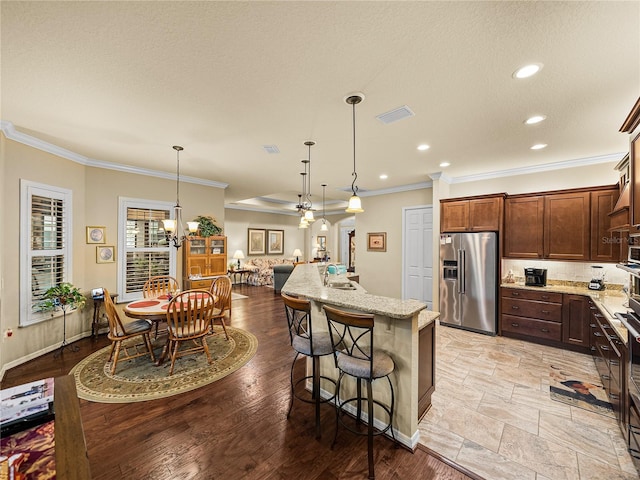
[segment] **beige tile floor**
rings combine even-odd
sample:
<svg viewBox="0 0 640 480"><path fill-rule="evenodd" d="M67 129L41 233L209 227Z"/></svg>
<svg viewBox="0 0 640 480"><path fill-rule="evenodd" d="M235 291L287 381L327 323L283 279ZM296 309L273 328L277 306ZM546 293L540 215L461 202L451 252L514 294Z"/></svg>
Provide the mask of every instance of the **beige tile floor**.
<svg viewBox="0 0 640 480"><path fill-rule="evenodd" d="M420 443L488 480L561 480L606 480L639 478L626 449L625 441L615 420L606 416L551 400L549 392L551 366L560 367L593 383L598 383L598 376L591 356L502 337L493 337L437 325L437 353L436 390L433 395L431 408L419 425Z"/></svg>

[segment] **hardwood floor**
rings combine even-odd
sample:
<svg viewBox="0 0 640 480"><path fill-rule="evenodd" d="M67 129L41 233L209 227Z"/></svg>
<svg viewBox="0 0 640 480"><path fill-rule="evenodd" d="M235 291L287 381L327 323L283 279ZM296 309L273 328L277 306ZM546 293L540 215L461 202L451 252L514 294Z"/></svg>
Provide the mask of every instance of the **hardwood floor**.
<svg viewBox="0 0 640 480"><path fill-rule="evenodd" d="M239 285L233 291L250 296L234 302L231 326L245 329L257 336L259 344L256 356L238 371L208 386L180 395L154 401L126 404L105 404L79 400L93 479L241 479L337 479L368 478L366 438L340 429L335 447L331 449L335 420L333 408L325 404L322 410L322 439L315 440L313 405L295 401L290 418L286 418L289 399L289 374L293 353L289 343L282 300L270 288ZM414 453L397 447L387 438L377 437L374 442L376 478L381 479L419 479L460 480L470 478L420 448ZM109 343L103 334L98 340L84 339L76 343L80 348L79 352L67 352L55 359L51 353L8 371L0 386L4 388L44 377L64 375L83 357Z"/></svg>

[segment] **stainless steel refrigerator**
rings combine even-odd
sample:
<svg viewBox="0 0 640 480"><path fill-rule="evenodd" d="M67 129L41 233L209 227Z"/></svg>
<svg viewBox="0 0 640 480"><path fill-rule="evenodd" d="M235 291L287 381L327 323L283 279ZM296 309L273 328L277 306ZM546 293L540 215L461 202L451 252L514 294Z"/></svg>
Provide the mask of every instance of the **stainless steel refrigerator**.
<svg viewBox="0 0 640 480"><path fill-rule="evenodd" d="M497 234L493 232L481 232L477 233L463 233L441 234L440 239L440 323L482 333L495 335L497 331L498 259L498 247Z"/></svg>

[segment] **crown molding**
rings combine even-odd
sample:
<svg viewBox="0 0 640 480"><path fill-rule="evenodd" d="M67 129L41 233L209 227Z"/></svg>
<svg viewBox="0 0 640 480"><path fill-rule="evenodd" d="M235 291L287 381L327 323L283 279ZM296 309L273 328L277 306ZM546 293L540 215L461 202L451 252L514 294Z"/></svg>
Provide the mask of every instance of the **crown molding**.
<svg viewBox="0 0 640 480"><path fill-rule="evenodd" d="M464 183L476 181L493 179L512 176L551 171L574 167L585 166L589 165L620 161L626 153L619 153L583 158L551 163L527 167L521 167L480 174L451 178L449 183Z"/></svg>
<svg viewBox="0 0 640 480"><path fill-rule="evenodd" d="M225 209L237 210L254 212L259 213L277 214L280 215L296 216L299 217L300 215L298 212L294 211L275 210L256 207L254 206L241 205L230 203L224 205Z"/></svg>
<svg viewBox="0 0 640 480"><path fill-rule="evenodd" d="M166 172L103 161L90 158L60 147L27 134L17 131L12 122L4 120L0 120L0 130L5 134L6 138L77 163L86 166L106 169L128 173L172 180L176 178L174 174ZM179 180L183 182L218 188L226 189L229 185L228 183L181 175Z"/></svg>

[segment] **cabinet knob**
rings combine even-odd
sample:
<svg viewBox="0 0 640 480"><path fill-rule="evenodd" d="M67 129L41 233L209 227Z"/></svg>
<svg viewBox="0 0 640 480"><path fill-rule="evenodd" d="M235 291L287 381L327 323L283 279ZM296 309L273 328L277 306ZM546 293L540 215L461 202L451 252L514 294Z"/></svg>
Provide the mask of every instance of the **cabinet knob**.
<svg viewBox="0 0 640 480"><path fill-rule="evenodd" d="M619 399L619 396L615 394L611 393L609 393L609 395L612 399L617 400Z"/></svg>
<svg viewBox="0 0 640 480"><path fill-rule="evenodd" d="M547 295L542 295L542 298L545 299L545 300L551 298Z"/></svg>
<svg viewBox="0 0 640 480"><path fill-rule="evenodd" d="M541 332L548 333L549 331L549 329L545 328L541 328L541 330L540 328Z"/></svg>
<svg viewBox="0 0 640 480"><path fill-rule="evenodd" d="M610 347L605 345L603 345L601 346L602 350L606 351L610 351Z"/></svg>
<svg viewBox="0 0 640 480"><path fill-rule="evenodd" d="M513 305L511 308L514 310L518 310L519 308L519 306Z"/></svg>
<svg viewBox="0 0 640 480"><path fill-rule="evenodd" d="M520 295L519 292L512 292L512 296L518 296Z"/></svg>
<svg viewBox="0 0 640 480"><path fill-rule="evenodd" d="M604 380L610 380L610 376L605 374L606 375L602 375L601 378Z"/></svg>
<svg viewBox="0 0 640 480"><path fill-rule="evenodd" d="M550 311L544 310L543 310L540 312L546 315L549 315L550 313Z"/></svg>
<svg viewBox="0 0 640 480"><path fill-rule="evenodd" d="M517 323L512 323L510 324L514 327L519 327L519 324Z"/></svg>

